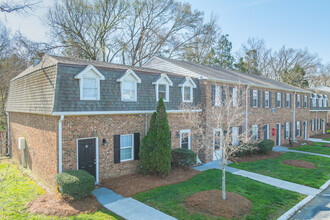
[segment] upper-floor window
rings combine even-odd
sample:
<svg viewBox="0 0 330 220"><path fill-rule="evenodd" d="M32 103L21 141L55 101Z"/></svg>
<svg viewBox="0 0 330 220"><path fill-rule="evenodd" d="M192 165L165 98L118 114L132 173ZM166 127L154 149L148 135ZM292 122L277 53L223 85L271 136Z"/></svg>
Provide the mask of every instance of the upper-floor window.
<svg viewBox="0 0 330 220"><path fill-rule="evenodd" d="M290 123L288 122L286 122L285 127L286 125L285 130L285 139L289 139L290 135Z"/></svg>
<svg viewBox="0 0 330 220"><path fill-rule="evenodd" d="M253 94L252 92L253 98L252 103L252 107L258 107L258 90L253 90Z"/></svg>
<svg viewBox="0 0 330 220"><path fill-rule="evenodd" d="M323 107L327 107L327 101L328 99L326 95L323 99Z"/></svg>
<svg viewBox="0 0 330 220"><path fill-rule="evenodd" d="M285 104L286 108L290 108L290 100L291 102L290 98L290 94L287 93L286 95L286 99L285 102L286 100Z"/></svg>
<svg viewBox="0 0 330 220"><path fill-rule="evenodd" d="M307 96L305 94L304 99L304 108L307 108Z"/></svg>
<svg viewBox="0 0 330 220"><path fill-rule="evenodd" d="M156 101L158 101L160 97L162 97L164 102L169 102L170 97L169 96L169 86L173 86L173 84L169 77L165 74L162 74L158 80L152 83L155 85L156 95Z"/></svg>
<svg viewBox="0 0 330 220"><path fill-rule="evenodd" d="M322 107L323 101L322 97L319 97L318 99L318 103L319 107Z"/></svg>
<svg viewBox="0 0 330 220"><path fill-rule="evenodd" d="M282 104L281 97L281 93L277 93L277 99L276 106L277 108L281 108L281 102Z"/></svg>
<svg viewBox="0 0 330 220"><path fill-rule="evenodd" d="M179 87L181 87L182 97L182 101L185 102L193 102L193 88L196 88L196 84L195 83L190 77L186 78L183 80L185 81L180 84L179 83Z"/></svg>
<svg viewBox="0 0 330 220"><path fill-rule="evenodd" d="M297 102L297 108L300 108L301 106L301 96L299 95L297 95L297 99L296 104Z"/></svg>
<svg viewBox="0 0 330 220"><path fill-rule="evenodd" d="M121 100L124 101L137 101L137 83L141 83L141 81L139 77L135 74L133 70L130 69L126 71L125 75L118 79L116 80L121 83Z"/></svg>
<svg viewBox="0 0 330 220"><path fill-rule="evenodd" d="M75 76L75 79L79 79L80 95L80 100L100 100L100 80L104 80L105 78L93 65L89 65L81 72Z"/></svg>
<svg viewBox="0 0 330 220"><path fill-rule="evenodd" d="M269 108L270 106L270 96L269 91L265 91L264 95L265 93L265 108Z"/></svg>
<svg viewBox="0 0 330 220"><path fill-rule="evenodd" d="M316 96L313 96L312 99L312 107L316 107Z"/></svg>
<svg viewBox="0 0 330 220"><path fill-rule="evenodd" d="M233 92L232 96L233 100L232 101L232 105L233 107L237 107L238 105L238 97L239 97L238 93L238 89L237 88L233 88Z"/></svg>
<svg viewBox="0 0 330 220"><path fill-rule="evenodd" d="M215 106L221 106L222 96L221 91L221 87L217 86L215 88Z"/></svg>

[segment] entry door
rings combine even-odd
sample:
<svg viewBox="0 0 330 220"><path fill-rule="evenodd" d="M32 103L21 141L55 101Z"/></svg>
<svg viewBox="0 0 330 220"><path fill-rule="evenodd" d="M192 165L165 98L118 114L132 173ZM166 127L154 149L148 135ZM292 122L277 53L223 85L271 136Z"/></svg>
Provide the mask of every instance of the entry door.
<svg viewBox="0 0 330 220"><path fill-rule="evenodd" d="M80 170L84 170L88 172L96 178L96 139L81 139L83 140L78 140L78 169Z"/></svg>
<svg viewBox="0 0 330 220"><path fill-rule="evenodd" d="M276 133L276 146L280 146L281 144L281 125L279 124L275 125L277 126Z"/></svg>
<svg viewBox="0 0 330 220"><path fill-rule="evenodd" d="M216 160L217 159L216 154L221 160L222 156L222 142L223 134L222 129L214 129L213 138L213 143L214 149L213 156L213 160Z"/></svg>

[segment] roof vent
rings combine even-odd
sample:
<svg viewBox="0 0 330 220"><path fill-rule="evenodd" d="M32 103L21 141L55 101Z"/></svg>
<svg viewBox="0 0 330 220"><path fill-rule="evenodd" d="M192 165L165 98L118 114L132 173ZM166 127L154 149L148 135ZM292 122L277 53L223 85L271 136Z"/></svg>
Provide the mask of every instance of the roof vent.
<svg viewBox="0 0 330 220"><path fill-rule="evenodd" d="M34 58L33 61L33 67L34 67L40 63L41 61L41 59L39 58Z"/></svg>

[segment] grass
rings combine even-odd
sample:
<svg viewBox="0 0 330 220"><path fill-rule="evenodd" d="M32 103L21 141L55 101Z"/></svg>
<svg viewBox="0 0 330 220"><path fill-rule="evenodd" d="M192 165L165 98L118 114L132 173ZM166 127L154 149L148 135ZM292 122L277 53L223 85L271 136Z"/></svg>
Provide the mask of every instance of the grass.
<svg viewBox="0 0 330 220"><path fill-rule="evenodd" d="M0 207L4 206L2 210L0 210L0 219L65 219L69 220L78 219L118 219L115 215L105 209L101 209L94 213L82 214L65 218L61 218L53 216L48 216L36 214L29 213L27 210L26 204L46 192L41 188L34 182L30 180L27 176L23 175L16 167L3 161L0 165ZM3 182L3 176L8 176ZM7 186L4 188L2 187Z"/></svg>
<svg viewBox="0 0 330 220"><path fill-rule="evenodd" d="M213 217L204 215L200 213L192 213L184 207L184 199L198 192L215 189L220 189L221 183L221 171L219 170L211 169L203 172L187 181L177 184L157 188L144 192L139 193L133 196L133 198L156 208L178 219L216 219ZM252 202L252 206L250 214L246 215L243 219L275 219L281 215L305 197L305 196L297 193L281 189L243 177L231 174L232 173L226 173L226 186L228 191L237 193L247 198Z"/></svg>
<svg viewBox="0 0 330 220"><path fill-rule="evenodd" d="M308 152L317 153L321 154L330 155L330 148L328 147L322 147L327 143L315 142L314 141L313 145L303 145L299 147L295 147L289 148L289 149L301 151Z"/></svg>
<svg viewBox="0 0 330 220"><path fill-rule="evenodd" d="M257 173L292 182L316 188L318 188L324 184L328 180L330 176L330 158L305 154L289 152L283 154L280 156L273 159L269 159L257 161L249 162L244 162L236 164L230 164L230 166L240 169L246 170ZM316 168L311 169L307 169L286 165L281 162L285 160L301 160L310 162L316 165Z"/></svg>
<svg viewBox="0 0 330 220"><path fill-rule="evenodd" d="M322 140L329 141L330 141L330 138L326 138Z"/></svg>

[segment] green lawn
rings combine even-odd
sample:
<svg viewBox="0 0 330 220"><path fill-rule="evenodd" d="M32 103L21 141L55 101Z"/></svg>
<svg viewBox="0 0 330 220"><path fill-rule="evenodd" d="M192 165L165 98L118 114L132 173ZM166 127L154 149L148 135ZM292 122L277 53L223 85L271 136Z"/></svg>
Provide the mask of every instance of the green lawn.
<svg viewBox="0 0 330 220"><path fill-rule="evenodd" d="M313 145L303 145L300 147L295 147L289 148L289 149L301 151L316 153L328 155L330 155L330 148L328 147L322 147L327 143L316 142L315 141Z"/></svg>
<svg viewBox="0 0 330 220"><path fill-rule="evenodd" d="M330 158L298 153L288 152L276 158L257 161L251 162L244 162L236 164L230 164L230 166L240 169L246 170L257 173L292 182L313 187L318 188L326 182L330 177ZM307 169L290 166L282 163L285 160L301 160L308 161L315 164L318 167L311 169Z"/></svg>
<svg viewBox="0 0 330 220"><path fill-rule="evenodd" d="M329 141L330 141L330 138L327 138L325 139L322 140Z"/></svg>
<svg viewBox="0 0 330 220"><path fill-rule="evenodd" d="M221 171L213 169L211 170L207 170L185 182L181 183L157 188L144 192L138 193L132 197L179 219L215 219L210 216L206 216L200 213L192 213L184 207L184 199L198 192L216 189L220 189L221 183ZM237 193L249 199L252 203L251 213L243 218L245 219L275 219L280 216L304 198L305 196L297 193L281 189L265 184L243 177L227 173L226 176L226 186L228 191Z"/></svg>
<svg viewBox="0 0 330 220"><path fill-rule="evenodd" d="M109 212L105 209L101 209L94 213L87 214L83 214L66 218L61 218L49 216L28 213L27 211L26 204L40 195L44 194L44 190L38 186L35 182L32 181L27 177L21 174L21 173L14 165L9 165L9 169L7 169L8 163L1 162L0 165L0 208L4 205L3 210L0 210L0 219L118 219L113 214ZM1 182L1 181L8 171L7 179ZM10 201L11 202L7 202L9 197ZM8 186L3 189L7 184ZM13 180L17 180L13 182Z"/></svg>

